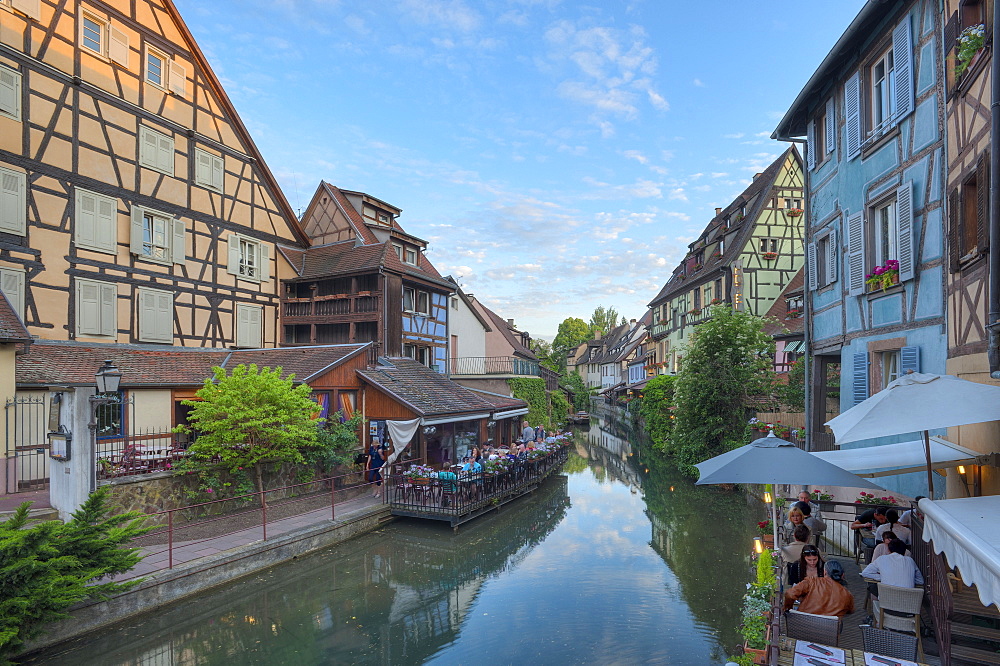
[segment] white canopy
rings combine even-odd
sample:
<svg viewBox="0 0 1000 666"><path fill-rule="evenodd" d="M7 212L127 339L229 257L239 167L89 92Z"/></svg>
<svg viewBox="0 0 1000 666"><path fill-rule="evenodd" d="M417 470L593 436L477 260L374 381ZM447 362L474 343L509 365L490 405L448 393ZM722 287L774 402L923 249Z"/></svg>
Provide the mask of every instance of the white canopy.
<svg viewBox="0 0 1000 666"><path fill-rule="evenodd" d="M923 539L930 542L935 553L944 553L950 565L958 568L965 584L975 584L984 607L996 604L1000 608L1000 532L997 528L997 517L1000 513L1000 496L986 496L933 501L926 498L920 500L918 508L924 515Z"/></svg>
<svg viewBox="0 0 1000 666"><path fill-rule="evenodd" d="M915 440L894 444L820 452L814 452L813 455L862 477L869 478L923 471L927 468L923 440ZM976 464L979 454L971 450L938 437L930 437L931 460L933 468L939 469Z"/></svg>

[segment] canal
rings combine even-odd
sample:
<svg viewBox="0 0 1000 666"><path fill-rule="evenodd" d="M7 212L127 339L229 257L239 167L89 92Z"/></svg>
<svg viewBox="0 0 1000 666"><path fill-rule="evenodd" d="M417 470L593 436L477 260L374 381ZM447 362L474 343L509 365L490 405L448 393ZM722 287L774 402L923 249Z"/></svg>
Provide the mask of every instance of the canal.
<svg viewBox="0 0 1000 666"><path fill-rule="evenodd" d="M579 436L564 470L531 495L455 531L442 525L400 520L374 533L240 581L146 617L36 655L29 663L90 664L318 664L341 663L402 664L615 663L722 664L738 643L739 605L750 574L749 551L760 509L737 492L695 485L607 422L595 419Z"/></svg>

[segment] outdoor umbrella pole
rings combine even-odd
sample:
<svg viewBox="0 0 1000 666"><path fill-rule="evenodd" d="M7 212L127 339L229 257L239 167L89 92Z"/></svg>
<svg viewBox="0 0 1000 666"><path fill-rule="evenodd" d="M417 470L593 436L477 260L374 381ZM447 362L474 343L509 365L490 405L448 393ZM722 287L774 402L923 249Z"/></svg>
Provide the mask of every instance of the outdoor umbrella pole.
<svg viewBox="0 0 1000 666"><path fill-rule="evenodd" d="M934 497L932 466L932 461L930 449L929 434L929 430L924 430L923 435L927 469L928 495L932 500Z"/></svg>
<svg viewBox="0 0 1000 666"><path fill-rule="evenodd" d="M776 490L777 486L776 484L772 486L771 501L772 524L773 536L773 548L778 549L778 522L776 510Z"/></svg>

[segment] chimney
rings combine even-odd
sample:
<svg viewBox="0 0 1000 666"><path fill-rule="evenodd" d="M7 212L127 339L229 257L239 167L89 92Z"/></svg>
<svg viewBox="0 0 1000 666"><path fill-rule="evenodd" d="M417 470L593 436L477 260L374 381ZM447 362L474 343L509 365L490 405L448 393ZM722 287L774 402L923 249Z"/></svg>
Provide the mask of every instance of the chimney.
<svg viewBox="0 0 1000 666"><path fill-rule="evenodd" d="M632 325L636 324L637 319L633 318L630 320L630 324Z"/></svg>
<svg viewBox="0 0 1000 666"><path fill-rule="evenodd" d="M716 207L715 210L716 215L717 215L721 214L722 210L722 208L720 207Z"/></svg>
<svg viewBox="0 0 1000 666"><path fill-rule="evenodd" d="M516 328L515 327L514 319L512 318L508 319L507 320L508 325L512 328Z"/></svg>
<svg viewBox="0 0 1000 666"><path fill-rule="evenodd" d="M763 174L760 172L756 173L755 173L753 177L753 180L755 180Z"/></svg>

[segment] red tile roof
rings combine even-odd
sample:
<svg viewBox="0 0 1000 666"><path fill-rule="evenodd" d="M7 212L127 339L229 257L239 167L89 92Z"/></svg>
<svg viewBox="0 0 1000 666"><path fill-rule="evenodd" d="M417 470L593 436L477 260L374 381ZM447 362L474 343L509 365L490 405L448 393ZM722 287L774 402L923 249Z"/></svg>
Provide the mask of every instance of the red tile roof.
<svg viewBox="0 0 1000 666"><path fill-rule="evenodd" d="M0 293L0 342L24 342L32 340L29 334L20 318L7 298L1 291Z"/></svg>
<svg viewBox="0 0 1000 666"><path fill-rule="evenodd" d="M802 334L804 326L804 316L787 318L786 298L803 294L804 286L804 268L798 271L766 313L767 317L777 319L779 323L766 323L762 329L769 335L787 335Z"/></svg>
<svg viewBox="0 0 1000 666"><path fill-rule="evenodd" d="M357 233L363 242L367 244L378 243L378 239L365 222L359 211L357 211L341 190L337 187L324 181L323 183L333 199L348 218Z"/></svg>
<svg viewBox="0 0 1000 666"><path fill-rule="evenodd" d="M241 363L254 363L261 367L282 367L286 375L294 372L297 381L305 381L327 370L366 348L366 344L248 350L178 347L158 347L143 345L102 344L82 344L52 341L37 341L17 360L15 373L18 386L93 385L95 371L109 358L123 372L122 387L197 386L212 374L212 367L232 368Z"/></svg>

